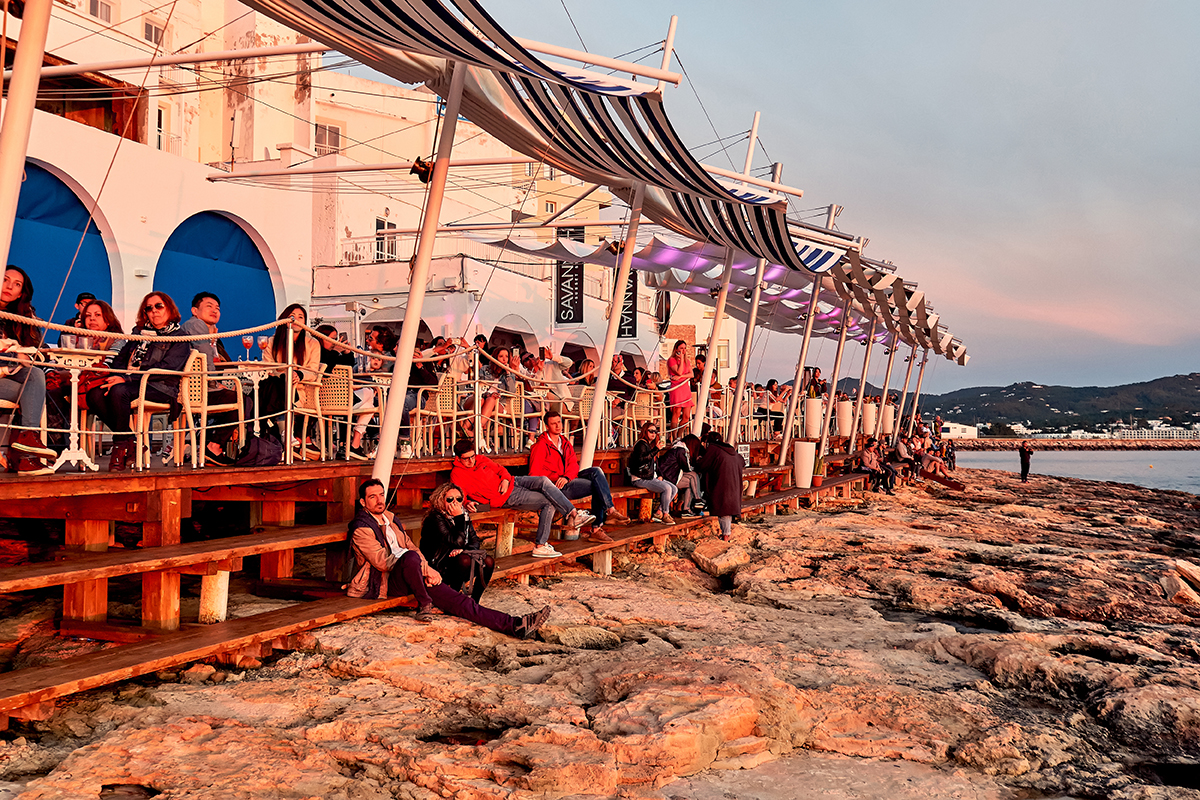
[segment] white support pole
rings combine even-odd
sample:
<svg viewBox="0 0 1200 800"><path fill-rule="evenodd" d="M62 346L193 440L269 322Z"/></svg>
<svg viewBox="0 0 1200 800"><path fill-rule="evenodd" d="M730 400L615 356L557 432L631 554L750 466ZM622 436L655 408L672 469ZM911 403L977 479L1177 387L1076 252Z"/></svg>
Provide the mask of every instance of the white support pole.
<svg viewBox="0 0 1200 800"><path fill-rule="evenodd" d="M673 48L678 19L678 15L672 15L670 21L667 35L664 41L663 57L661 64L661 68L665 73L669 70L673 54ZM656 91L660 93L665 89L666 81L660 80L657 85Z"/></svg>
<svg viewBox="0 0 1200 800"><path fill-rule="evenodd" d="M852 441L850 448L851 453L855 450L853 442L858 436L865 394L865 389L871 357L872 348L874 344L874 337L877 325L877 321L873 318L871 322L867 339L865 344L866 348L858 390L850 436Z"/></svg>
<svg viewBox="0 0 1200 800"><path fill-rule="evenodd" d="M907 359L907 364L906 373L901 393L895 419L893 431L892 444L897 442L902 430L903 424L903 415L906 405L907 394L911 378L914 365L916 361L915 350L915 344L911 345L910 355Z"/></svg>
<svg viewBox="0 0 1200 800"><path fill-rule="evenodd" d="M136 69L143 70L147 68L161 66L242 60L275 56L302 54L312 54L330 51L330 46L312 43L305 43L233 50L165 55L113 61L58 65L41 67L41 77L60 77L91 73L105 73L114 71ZM24 36L24 22L21 35Z"/></svg>
<svg viewBox="0 0 1200 800"><path fill-rule="evenodd" d="M785 466L789 455L793 427L803 388L801 384L805 364L811 340L812 333L818 309L818 302L821 285L821 275L812 275L813 281L803 336L785 422L782 444L778 462L779 466Z"/></svg>
<svg viewBox="0 0 1200 800"><path fill-rule="evenodd" d="M916 387L914 391L913 403L908 426L908 435L911 436L913 432L916 418L919 410L919 399L921 391L923 376L928 359L929 350L927 347L923 352Z"/></svg>
<svg viewBox="0 0 1200 800"><path fill-rule="evenodd" d="M756 270L749 311L738 368L737 389L733 396L727 424L726 441L736 446L743 398L745 394L746 380L754 336L765 268L767 260L760 257L756 264ZM746 171L749 171L753 148L757 133L758 113L756 112L752 133L751 145L746 160ZM777 180L782 170L782 164L776 163L773 167L773 178Z"/></svg>
<svg viewBox="0 0 1200 800"><path fill-rule="evenodd" d="M842 360L850 322L849 318L852 298L848 296L844 302L841 318L841 327L828 394L826 408L821 431L820 441L817 452L819 456L824 456L826 452L837 390L837 382Z"/></svg>
<svg viewBox="0 0 1200 800"><path fill-rule="evenodd" d="M702 430L711 394L712 377L715 370L717 344L723 322L733 268L734 248L727 248L720 288L714 312L713 325L708 339L705 366L698 389L697 404L690 432L698 437Z"/></svg>
<svg viewBox="0 0 1200 800"><path fill-rule="evenodd" d="M0 130L0 265L7 264L33 117L53 0L28 0L25 6L20 35L16 48L11 79L5 87L7 98Z"/></svg>
<svg viewBox="0 0 1200 800"><path fill-rule="evenodd" d="M446 103L421 231L410 274L408 299L394 366L392 380L382 421L379 445L375 455L372 476L388 487L402 418L433 250L445 189L450 157L460 108L466 70L463 65L455 63L452 67L450 86Z"/></svg>
<svg viewBox="0 0 1200 800"><path fill-rule="evenodd" d="M636 184L624 246L621 251L614 285L612 302L604 344L599 359L595 384L596 390L585 431L579 458L581 470L592 467L601 429L604 425L604 395L611 373L611 367L620 325L620 319L628 282L645 193L645 183Z"/></svg>
<svg viewBox="0 0 1200 800"><path fill-rule="evenodd" d="M887 406L890 383L895 357L899 342L898 333L893 333L889 348L889 355L885 373L881 398L876 420L876 425L872 435L877 439L881 439L884 414L884 410ZM895 420L893 420L893 430L895 430Z"/></svg>

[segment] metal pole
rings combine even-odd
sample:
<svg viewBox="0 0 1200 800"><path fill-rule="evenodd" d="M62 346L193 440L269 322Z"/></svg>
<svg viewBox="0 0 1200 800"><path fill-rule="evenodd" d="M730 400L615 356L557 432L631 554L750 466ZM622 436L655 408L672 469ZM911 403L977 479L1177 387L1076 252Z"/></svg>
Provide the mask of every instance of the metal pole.
<svg viewBox="0 0 1200 800"><path fill-rule="evenodd" d="M919 400L925 367L928 361L928 354L929 350L927 347L923 352L921 364L918 373L918 378L914 394L912 409L910 416L907 434L911 436L913 432L915 423L919 408Z"/></svg>
<svg viewBox="0 0 1200 800"><path fill-rule="evenodd" d="M451 66L452 71L436 156L429 186L429 196L425 207L422 228L409 279L409 292L391 384L381 426L380 439L371 475L388 486L402 418L429 270L444 193L466 71L463 65L455 63Z"/></svg>
<svg viewBox="0 0 1200 800"><path fill-rule="evenodd" d="M871 357L871 352L874 342L877 321L872 318L867 339L865 344L866 348L858 390L851 432L851 439L850 452L855 451L854 442L858 435L865 393L865 389Z"/></svg>
<svg viewBox="0 0 1200 800"><path fill-rule="evenodd" d="M727 249L720 290L718 295L714 313L713 324L708 341L705 366L698 389L697 404L690 431L693 435L700 436L706 414L711 393L712 376L715 370L717 343L725 314L726 303L732 274L734 254L733 247Z"/></svg>
<svg viewBox="0 0 1200 800"><path fill-rule="evenodd" d="M131 59L40 67L41 77L60 77L77 75L85 73L105 73L115 71L163 66L237 60L253 58L264 58L274 56L312 54L327 52L333 49L324 44L305 43L233 50L166 55Z"/></svg>
<svg viewBox="0 0 1200 800"><path fill-rule="evenodd" d="M896 414L892 440L893 445L898 440L903 424L903 413L906 406L907 393L914 365L916 360L915 355L915 343L911 347L910 355L907 360L908 366L907 366L905 378Z"/></svg>
<svg viewBox="0 0 1200 800"><path fill-rule="evenodd" d="M893 333L889 349L889 355L885 375L880 403L877 413L876 425L872 435L878 440L882 435L882 425L884 414L884 410L887 406L890 379L892 374L895 356L898 345L898 334ZM893 431L897 428L894 419Z"/></svg>
<svg viewBox="0 0 1200 800"><path fill-rule="evenodd" d="M605 404L603 400L611 373L612 360L619 330L621 313L628 282L645 192L645 184L637 183L635 189L625 241L620 254L614 286L612 304L604 343L597 367L596 387L580 453L580 466L582 470L592 466L600 432L603 426Z"/></svg>
<svg viewBox="0 0 1200 800"><path fill-rule="evenodd" d="M473 426L475 447L478 452L483 442L481 409L482 400L479 350L473 347L473 368L472 372L473 384Z"/></svg>
<svg viewBox="0 0 1200 800"><path fill-rule="evenodd" d="M844 303L841 318L841 327L830 384L825 412L817 454L823 457L826 451L837 389L837 378L840 368L849 326L849 316L852 298L848 296Z"/></svg>
<svg viewBox="0 0 1200 800"><path fill-rule="evenodd" d="M284 371L285 385L285 404L286 416L284 441L285 463L289 465L293 463L293 442L295 431L294 415L293 410L295 394L295 389L293 385L294 367L294 338L290 320L285 327L286 333L286 348L287 364ZM306 461L306 448L302 435L301 440L301 452Z"/></svg>
<svg viewBox="0 0 1200 800"><path fill-rule="evenodd" d="M678 15L672 15L670 21L667 35L664 41L664 45L663 56L661 66L662 71L666 72L669 70L673 52L673 46L678 20ZM660 93L665 89L666 81L660 80L657 85L656 91Z"/></svg>
<svg viewBox="0 0 1200 800"><path fill-rule="evenodd" d="M24 10L20 37L17 43L11 79L5 88L7 96L0 132L0 265L7 264L33 117L53 0L28 0Z"/></svg>
<svg viewBox="0 0 1200 800"><path fill-rule="evenodd" d="M821 284L821 275L813 275L813 282L803 336L785 422L783 438L778 464L783 467L787 462L795 417L799 406L802 389L801 383L818 307L818 301Z"/></svg>

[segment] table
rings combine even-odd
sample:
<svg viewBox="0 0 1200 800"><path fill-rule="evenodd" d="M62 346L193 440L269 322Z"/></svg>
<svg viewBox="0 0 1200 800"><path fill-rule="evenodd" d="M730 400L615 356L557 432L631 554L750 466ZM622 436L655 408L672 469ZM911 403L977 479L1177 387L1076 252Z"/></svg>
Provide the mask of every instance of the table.
<svg viewBox="0 0 1200 800"><path fill-rule="evenodd" d="M46 350L47 359L52 363L69 370L71 378L71 407L68 434L69 434L68 447L59 456L51 468L56 472L63 465L67 463L77 464L92 471L96 471L100 468L80 446L79 403L78 385L81 372L111 354L111 351L100 351L60 348Z"/></svg>
<svg viewBox="0 0 1200 800"><path fill-rule="evenodd" d="M243 376L252 382L253 402L254 409L253 430L255 436L260 435L259 385L262 380L280 369L280 365L267 362L258 362L232 361L217 363L214 368L237 372L237 376Z"/></svg>

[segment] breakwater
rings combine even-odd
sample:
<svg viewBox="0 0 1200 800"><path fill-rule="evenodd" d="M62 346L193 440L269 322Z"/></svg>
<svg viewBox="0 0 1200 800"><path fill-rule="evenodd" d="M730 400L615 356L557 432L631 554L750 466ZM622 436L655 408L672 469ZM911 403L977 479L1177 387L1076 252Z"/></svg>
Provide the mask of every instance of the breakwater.
<svg viewBox="0 0 1200 800"><path fill-rule="evenodd" d="M1015 450L1022 441L1029 441L1034 450L1045 451L1159 451L1200 450L1200 439L1177 439L1173 440L1153 439L1095 439L979 438L977 439L954 439L955 448L959 451L996 451Z"/></svg>

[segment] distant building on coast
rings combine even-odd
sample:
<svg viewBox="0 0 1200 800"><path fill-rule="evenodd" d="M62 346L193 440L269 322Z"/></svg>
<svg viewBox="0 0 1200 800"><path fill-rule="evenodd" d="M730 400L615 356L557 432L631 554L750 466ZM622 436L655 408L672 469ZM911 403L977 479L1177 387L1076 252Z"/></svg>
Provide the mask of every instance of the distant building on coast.
<svg viewBox="0 0 1200 800"><path fill-rule="evenodd" d="M1179 427L1161 425L1156 427L1146 428L1120 428L1112 430L1112 439L1144 439L1167 440L1183 440L1200 439L1200 431L1194 427L1190 429Z"/></svg>
<svg viewBox="0 0 1200 800"><path fill-rule="evenodd" d="M941 427L941 438L946 439L973 439L978 437L978 427L973 425L966 425L955 423L943 423Z"/></svg>

